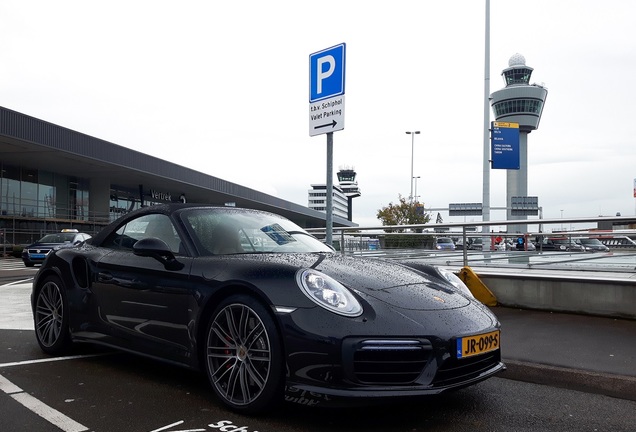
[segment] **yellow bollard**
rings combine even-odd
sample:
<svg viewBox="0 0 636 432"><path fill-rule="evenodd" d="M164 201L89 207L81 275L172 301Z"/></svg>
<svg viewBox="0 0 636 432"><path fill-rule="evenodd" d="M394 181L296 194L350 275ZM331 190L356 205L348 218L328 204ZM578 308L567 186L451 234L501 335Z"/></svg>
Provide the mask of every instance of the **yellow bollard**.
<svg viewBox="0 0 636 432"><path fill-rule="evenodd" d="M496 297L473 271L470 267L466 266L461 269L458 276L465 284L469 289L475 298L487 306L497 306L497 301Z"/></svg>

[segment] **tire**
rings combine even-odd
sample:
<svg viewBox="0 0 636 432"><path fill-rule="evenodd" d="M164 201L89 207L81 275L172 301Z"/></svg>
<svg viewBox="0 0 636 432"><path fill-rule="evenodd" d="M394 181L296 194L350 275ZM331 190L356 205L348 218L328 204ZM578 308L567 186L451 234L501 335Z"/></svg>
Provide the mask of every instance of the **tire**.
<svg viewBox="0 0 636 432"><path fill-rule="evenodd" d="M28 263L26 262L24 263L26 267L32 267L35 265L32 263Z"/></svg>
<svg viewBox="0 0 636 432"><path fill-rule="evenodd" d="M283 367L282 346L276 326L267 308L250 296L244 295L237 295L228 298L219 305L212 315L207 328L205 344L205 368L210 383L215 393L225 405L236 411L248 414L255 414L272 408L282 400L283 378Z"/></svg>
<svg viewBox="0 0 636 432"><path fill-rule="evenodd" d="M68 309L65 290L61 281L57 276L49 276L43 282L36 292L34 315L34 320L35 332L38 344L44 352L53 355L58 355L63 354L69 351L71 345L70 340Z"/></svg>

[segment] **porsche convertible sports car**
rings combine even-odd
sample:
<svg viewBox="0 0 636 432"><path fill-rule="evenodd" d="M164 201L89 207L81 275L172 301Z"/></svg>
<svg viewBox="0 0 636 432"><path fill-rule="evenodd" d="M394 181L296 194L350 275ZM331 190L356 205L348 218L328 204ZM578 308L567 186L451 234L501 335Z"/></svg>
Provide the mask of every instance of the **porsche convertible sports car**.
<svg viewBox="0 0 636 432"><path fill-rule="evenodd" d="M500 325L497 319L452 273L413 260L406 263L342 256L287 219L274 214L252 210L191 204L169 204L146 207L126 214L81 245L51 252L33 281L32 304L37 341L44 352L55 355L65 352L73 342L91 342L204 371L217 398L232 410L256 414L281 401L310 405L324 405L434 394L475 384L505 369L500 353Z"/></svg>

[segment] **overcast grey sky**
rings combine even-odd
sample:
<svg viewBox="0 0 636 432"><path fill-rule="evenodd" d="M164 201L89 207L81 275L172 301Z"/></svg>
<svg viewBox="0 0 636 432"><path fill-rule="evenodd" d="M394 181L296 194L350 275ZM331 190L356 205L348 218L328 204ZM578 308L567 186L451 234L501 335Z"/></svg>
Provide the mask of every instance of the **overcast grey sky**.
<svg viewBox="0 0 636 432"><path fill-rule="evenodd" d="M417 193L427 208L448 207L449 203L482 202L485 0L428 1L424 0L392 1L181 1L133 0L85 1L3 0L0 4L0 105L5 107L303 205L312 183L326 183L326 135L308 136L308 55L343 42L347 44L345 130L334 133L334 175L340 166L355 167L362 196L353 201L353 220L363 226L377 226L376 211L410 193L411 139L404 131L421 130L415 139L414 176L418 176ZM633 191L636 157L635 139L636 1L537 0L530 2L491 0L490 93L505 86L500 74L513 54L521 53L534 71L531 82L545 84L548 95L539 129L529 135L528 195L538 196L546 218L634 215L636 207ZM506 178L504 170L491 170L491 207L505 206ZM492 210L491 220L505 220L505 212ZM441 212L445 221L464 221Z"/></svg>

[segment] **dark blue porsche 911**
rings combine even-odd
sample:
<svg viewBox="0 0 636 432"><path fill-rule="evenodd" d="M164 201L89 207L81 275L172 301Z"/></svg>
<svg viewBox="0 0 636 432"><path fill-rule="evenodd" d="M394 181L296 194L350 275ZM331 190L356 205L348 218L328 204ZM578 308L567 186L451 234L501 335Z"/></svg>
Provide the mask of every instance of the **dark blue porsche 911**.
<svg viewBox="0 0 636 432"><path fill-rule="evenodd" d="M500 325L496 317L452 273L422 263L402 263L342 256L290 221L275 214L246 209L190 204L168 204L141 208L121 217L82 245L51 252L33 281L32 303L37 341L44 352L55 355L66 352L74 342L96 343L204 371L218 399L233 410L256 414L282 401L321 405L435 394L475 384L505 369L500 353Z"/></svg>

